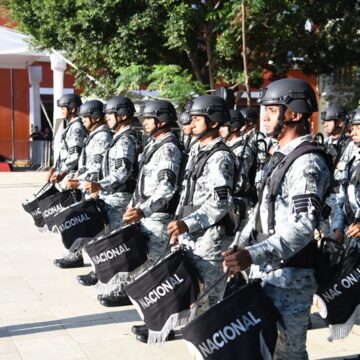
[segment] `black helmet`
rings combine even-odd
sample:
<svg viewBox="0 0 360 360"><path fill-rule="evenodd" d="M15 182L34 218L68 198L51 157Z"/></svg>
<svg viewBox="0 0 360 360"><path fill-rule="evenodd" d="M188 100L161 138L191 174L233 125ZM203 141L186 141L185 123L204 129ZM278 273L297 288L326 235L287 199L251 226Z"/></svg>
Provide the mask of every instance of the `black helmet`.
<svg viewBox="0 0 360 360"><path fill-rule="evenodd" d="M329 106L325 111L321 113L321 122L324 123L325 121L340 120L344 120L346 116L347 113L344 107L340 105L334 104L330 105Z"/></svg>
<svg viewBox="0 0 360 360"><path fill-rule="evenodd" d="M142 111L141 116L144 118L155 118L161 122L165 122L170 124L175 123L177 119L177 115L176 111L174 107L170 102L163 100L154 100L146 103Z"/></svg>
<svg viewBox="0 0 360 360"><path fill-rule="evenodd" d="M130 118L133 117L133 116L135 112L135 108L133 102L127 97L119 96L115 96L108 100L108 101L105 106L104 112L107 113L115 113L119 115L124 115Z"/></svg>
<svg viewBox="0 0 360 360"><path fill-rule="evenodd" d="M229 127L234 129L239 130L246 124L243 116L239 110L230 109L230 117L231 115L230 121L225 124L229 126Z"/></svg>
<svg viewBox="0 0 360 360"><path fill-rule="evenodd" d="M82 104L82 102L79 96L75 94L66 94L62 96L57 100L57 106L60 107L75 108L79 108Z"/></svg>
<svg viewBox="0 0 360 360"><path fill-rule="evenodd" d="M97 100L89 100L84 103L80 108L79 116L86 116L100 118L100 119L104 117L104 113L103 111L104 105L101 101Z"/></svg>
<svg viewBox="0 0 360 360"><path fill-rule="evenodd" d="M219 96L209 95L203 95L205 96L200 96L194 99L190 111L190 115L193 116L197 115L204 116L211 120L211 121L216 122L223 124L230 120L230 113L227 105L225 100Z"/></svg>
<svg viewBox="0 0 360 360"><path fill-rule="evenodd" d="M359 125L360 123L360 108L358 108L356 109L349 114L351 117L351 124L354 125Z"/></svg>
<svg viewBox="0 0 360 360"><path fill-rule="evenodd" d="M244 118L246 122L246 123L253 124L257 122L258 118L258 113L253 108L247 107L240 110L240 111Z"/></svg>
<svg viewBox="0 0 360 360"><path fill-rule="evenodd" d="M306 81L299 79L291 79L285 78L272 82L267 87L260 90L258 102L262 105L266 106L271 105L284 105L292 111L298 113L310 115L314 112L318 111L317 101L315 93L311 86Z"/></svg>
<svg viewBox="0 0 360 360"><path fill-rule="evenodd" d="M192 104L191 103L187 103L184 108L184 110L180 115L179 121L181 125L188 125L190 124L192 120L190 114L190 109Z"/></svg>

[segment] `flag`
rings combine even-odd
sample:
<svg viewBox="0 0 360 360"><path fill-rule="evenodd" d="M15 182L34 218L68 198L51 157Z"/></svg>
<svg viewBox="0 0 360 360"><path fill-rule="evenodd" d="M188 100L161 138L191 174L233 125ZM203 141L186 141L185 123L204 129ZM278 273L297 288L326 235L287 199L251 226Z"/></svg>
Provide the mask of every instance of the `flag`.
<svg viewBox="0 0 360 360"><path fill-rule="evenodd" d="M139 314L149 329L148 343L163 343L171 330L183 326L193 319L195 312L195 303L199 294L199 284L197 276L197 272L188 255L182 250L178 250L165 257L163 260L141 275L124 289L136 307Z"/></svg>
<svg viewBox="0 0 360 360"><path fill-rule="evenodd" d="M90 241L85 245L85 249L94 264L95 270L99 280L96 286L98 291L102 294L108 294L117 287L120 282L125 282L128 278L128 273L138 268L146 262L147 258L147 240L144 234L140 232L138 223L116 229L107 234Z"/></svg>
<svg viewBox="0 0 360 360"><path fill-rule="evenodd" d="M92 199L76 203L66 208L55 215L53 219L54 225L61 235L63 243L66 249L70 249L76 240L80 238L93 238L99 235L105 228L107 221L106 215L102 208L102 204L100 200Z"/></svg>
<svg viewBox="0 0 360 360"><path fill-rule="evenodd" d="M196 353L196 359L219 360L232 359L257 360L262 359L271 360L273 354L277 338L277 333L276 322L280 316L277 310L270 299L266 295L259 282L252 282L234 292L229 296L202 314L182 329L183 338L191 349L192 353Z"/></svg>
<svg viewBox="0 0 360 360"><path fill-rule="evenodd" d="M45 198L54 194L59 193L59 191L53 184L49 183L47 183L39 190L37 194L36 194L30 199L25 201L22 205L25 211L29 213L33 218L36 227L41 228L45 225L45 223L40 210L39 205L39 201Z"/></svg>
<svg viewBox="0 0 360 360"><path fill-rule="evenodd" d="M329 329L329 335L328 340L331 341L341 339L347 337L354 325L360 325L360 254L359 249L352 247L346 253L341 264L340 270L335 279L329 286L323 287L319 286L314 297L314 304L318 307L320 315L328 325Z"/></svg>
<svg viewBox="0 0 360 360"><path fill-rule="evenodd" d="M49 230L51 231L54 225L53 223L53 219L56 214L65 208L75 203L80 201L82 197L82 192L78 188L74 190L66 190L47 197L39 201L39 208L45 224L47 225Z"/></svg>

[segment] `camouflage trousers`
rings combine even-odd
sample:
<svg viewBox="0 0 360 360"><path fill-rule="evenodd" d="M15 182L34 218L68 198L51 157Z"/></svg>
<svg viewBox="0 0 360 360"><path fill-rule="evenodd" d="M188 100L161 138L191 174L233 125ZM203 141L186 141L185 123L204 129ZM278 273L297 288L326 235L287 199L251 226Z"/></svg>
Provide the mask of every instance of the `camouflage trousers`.
<svg viewBox="0 0 360 360"><path fill-rule="evenodd" d="M230 244L230 238L226 237L224 226L212 226L205 231L201 236L196 237L196 234L183 237L182 244L186 246L189 250L189 253L197 270L202 282L201 289L201 294L205 293L224 274L222 264L221 252L227 249ZM197 316L201 314L222 300L226 285L226 279L224 278L217 283L199 302L197 312Z"/></svg>
<svg viewBox="0 0 360 360"><path fill-rule="evenodd" d="M138 276L156 263L164 253L168 242L169 236L167 232L167 225L172 219L171 215L163 213L154 213L149 217L141 219L140 226L140 231L146 236L148 240L147 244L148 248L148 259L143 265L133 271L128 273L127 275L117 282L117 287L112 291L115 293L122 293L126 285L132 282Z"/></svg>
<svg viewBox="0 0 360 360"><path fill-rule="evenodd" d="M265 293L272 299L274 304L282 316L283 324L277 323L278 333L278 337L275 350L274 360L308 360L308 354L306 348L306 337L312 301L315 289L311 288L299 289L283 288L267 283L264 286Z"/></svg>
<svg viewBox="0 0 360 360"><path fill-rule="evenodd" d="M105 201L105 209L108 219L109 223L109 227L108 231L111 231L118 227L122 226L123 222L123 215L131 199L132 194L123 192L125 193L118 193L106 195L100 193L99 198Z"/></svg>

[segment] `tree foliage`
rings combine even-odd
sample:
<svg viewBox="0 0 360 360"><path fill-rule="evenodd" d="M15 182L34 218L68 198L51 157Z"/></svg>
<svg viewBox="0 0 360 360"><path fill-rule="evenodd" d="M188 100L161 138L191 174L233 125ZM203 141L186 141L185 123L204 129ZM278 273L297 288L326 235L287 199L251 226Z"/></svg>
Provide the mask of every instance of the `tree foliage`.
<svg viewBox="0 0 360 360"><path fill-rule="evenodd" d="M79 68L75 72L80 86L91 92L97 92L103 96L127 92L148 85L161 91L161 95L182 102L192 92L203 92L206 86L214 87L215 81L233 84L243 82L241 3L246 1L247 15L246 21L247 53L250 83L253 87L261 84L263 70L270 70L275 78L280 77L290 68L297 67L308 73L330 73L335 68L359 63L359 6L357 0L324 0L320 2L312 0L108 0L97 1L92 0L1 0L11 10L12 18L18 22L21 29L34 37L34 47L63 50L65 54ZM94 77L104 86L96 86L87 80L86 73Z"/></svg>

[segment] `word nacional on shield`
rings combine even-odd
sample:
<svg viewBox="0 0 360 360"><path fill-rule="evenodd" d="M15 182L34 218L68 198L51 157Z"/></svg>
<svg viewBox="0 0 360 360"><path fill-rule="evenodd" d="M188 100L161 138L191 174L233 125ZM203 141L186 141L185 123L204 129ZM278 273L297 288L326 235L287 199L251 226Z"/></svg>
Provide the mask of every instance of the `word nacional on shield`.
<svg viewBox="0 0 360 360"><path fill-rule="evenodd" d="M89 199L72 205L64 209L56 214L53 219L53 223L60 234L64 245L66 249L70 249L77 239L91 239L101 234L106 228L107 222L107 218L102 200Z"/></svg>
<svg viewBox="0 0 360 360"><path fill-rule="evenodd" d="M96 287L108 288L106 292L111 292L116 286L118 281L124 281L128 278L128 273L138 268L146 262L147 258L147 240L145 236L139 229L139 224L132 224L114 230L109 233L91 240L85 245L85 249L94 264L95 270L99 280Z"/></svg>
<svg viewBox="0 0 360 360"><path fill-rule="evenodd" d="M39 206L39 202L43 199L55 194L59 193L59 190L51 183L47 183L31 198L25 201L22 205L25 211L31 215L34 221L35 226L39 228L44 227L45 223Z"/></svg>
<svg viewBox="0 0 360 360"><path fill-rule="evenodd" d="M260 359L271 360L275 347L277 336L276 322L280 315L270 299L266 295L259 282L252 282L237 290L229 296L199 316L182 329L183 338L186 342L192 354L195 354L196 359L219 360L230 360L235 359L258 360Z"/></svg>
<svg viewBox="0 0 360 360"><path fill-rule="evenodd" d="M163 343L167 337L170 331L183 326L194 318L196 309L195 305L200 290L197 272L194 266L184 250L180 249L166 256L158 263L141 275L125 288L126 293L135 306L141 318L142 318L149 330L148 343Z"/></svg>
<svg viewBox="0 0 360 360"><path fill-rule="evenodd" d="M330 341L344 338L350 334L353 325L360 325L360 249L355 247L347 250L342 262L339 273L334 280L329 286L323 287L319 286L314 297L314 303L317 307L321 316L329 326L329 335L328 339Z"/></svg>
<svg viewBox="0 0 360 360"><path fill-rule="evenodd" d="M45 224L51 232L54 225L53 220L54 216L61 211L67 207L75 203L80 201L82 198L82 194L81 190L77 189L70 189L55 194L47 197L39 201L39 207Z"/></svg>

